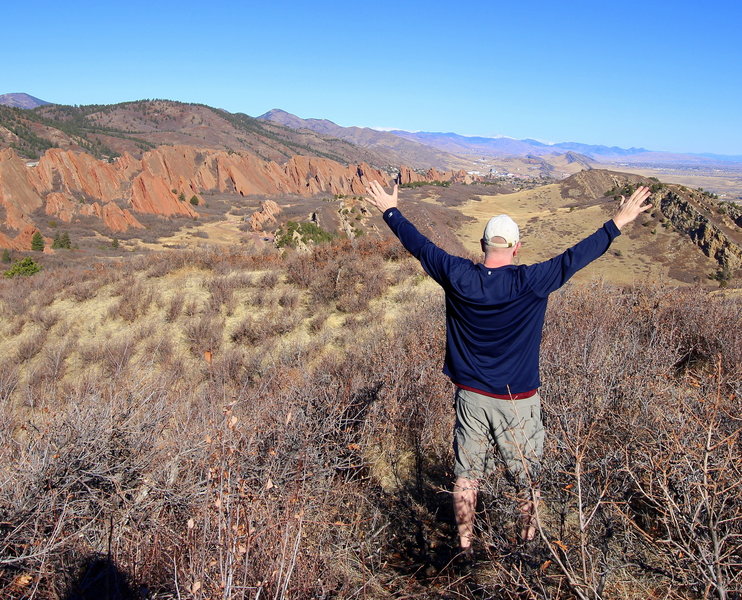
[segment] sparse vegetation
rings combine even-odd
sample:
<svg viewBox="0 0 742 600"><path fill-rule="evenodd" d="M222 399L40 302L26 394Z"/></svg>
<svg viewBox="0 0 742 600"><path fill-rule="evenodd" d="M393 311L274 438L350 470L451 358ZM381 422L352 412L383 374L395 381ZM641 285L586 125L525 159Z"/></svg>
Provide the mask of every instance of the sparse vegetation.
<svg viewBox="0 0 742 600"><path fill-rule="evenodd" d="M450 187L451 183L450 181L430 180L432 181L421 181L405 183L398 186L401 188L409 188L413 189L422 187L427 186Z"/></svg>
<svg viewBox="0 0 742 600"><path fill-rule="evenodd" d="M52 249L71 249L72 245L69 233L66 232L62 233L56 233L52 245Z"/></svg>
<svg viewBox="0 0 742 600"><path fill-rule="evenodd" d="M310 242L315 244L319 244L331 241L336 235L323 229L314 223L308 222L304 222L298 223L294 221L288 221L285 227L278 230L275 236L275 247L282 248L286 247L295 248L299 239L305 243Z"/></svg>
<svg viewBox="0 0 742 600"><path fill-rule="evenodd" d="M738 339L740 300L688 289L567 285L550 300L542 350L543 395L549 430L543 468L542 531L529 549L514 546L513 488L503 476L485 481L477 539L483 562L465 574L452 562L455 525L450 508L452 387L440 370L445 344L443 298L395 241L377 241L368 235L354 243L336 238L303 254L290 250L259 255L235 250L174 251L86 270L60 268L26 281L3 280L0 290L4 360L0 366L0 461L6 466L0 489L0 596L11 598L65 599L96 560L110 561L133 589L143 586L152 598L389 598L393 597L444 598L731 598L740 585L742 501L739 415L742 409L742 349Z"/></svg>

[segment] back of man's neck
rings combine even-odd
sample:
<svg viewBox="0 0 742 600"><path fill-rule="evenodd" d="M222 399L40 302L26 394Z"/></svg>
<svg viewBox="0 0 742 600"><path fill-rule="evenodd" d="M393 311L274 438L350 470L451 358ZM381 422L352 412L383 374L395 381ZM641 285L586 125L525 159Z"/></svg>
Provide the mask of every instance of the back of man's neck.
<svg viewBox="0 0 742 600"><path fill-rule="evenodd" d="M505 266L512 265L513 261L512 256L506 258L494 257L490 257L486 259L483 263L484 266L488 268L497 268Z"/></svg>

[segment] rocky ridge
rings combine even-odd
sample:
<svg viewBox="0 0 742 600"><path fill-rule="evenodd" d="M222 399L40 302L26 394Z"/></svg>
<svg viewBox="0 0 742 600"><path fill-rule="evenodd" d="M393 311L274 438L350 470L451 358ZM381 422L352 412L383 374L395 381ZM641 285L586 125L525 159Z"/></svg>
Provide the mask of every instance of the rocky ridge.
<svg viewBox="0 0 742 600"><path fill-rule="evenodd" d="M609 190L619 189L626 185L647 185L653 188L653 196L651 200L674 229L688 236L692 242L700 248L705 255L716 260L721 268L732 270L742 268L742 232L737 221L740 212L734 206L726 208L714 196L700 190L693 190L681 185L673 184L664 184L635 175L598 169L582 171L568 178L561 183L562 197L594 201L606 197Z"/></svg>
<svg viewBox="0 0 742 600"><path fill-rule="evenodd" d="M692 197L683 197L675 191L671 190L664 194L658 202L663 214L669 219L675 229L688 235L693 242L708 256L715 259L722 269L733 271L742 267L742 249L740 242L739 232L730 231L723 223L715 222L707 211Z"/></svg>
<svg viewBox="0 0 742 600"><path fill-rule="evenodd" d="M363 195L368 182L375 180L387 186L389 179L387 174L366 164L344 165L326 158L294 156L284 164L263 160L252 154L195 148L191 146L164 146L145 153L140 160L127 153L113 161L99 160L86 153L57 149L49 149L37 163L27 163L11 149L0 151L0 206L5 210L4 227L18 231L34 228L34 216L40 212L69 223L83 216L97 217L112 233L143 226L134 214L198 217L197 209L184 199L208 192L219 192L243 196L291 194L308 197L323 193L342 195ZM432 169L423 175L402 166L403 178L408 181L442 180L467 180L466 172L442 172ZM16 237L4 236L0 243L12 248L27 249L26 235ZM268 210L255 222L275 217L276 210Z"/></svg>

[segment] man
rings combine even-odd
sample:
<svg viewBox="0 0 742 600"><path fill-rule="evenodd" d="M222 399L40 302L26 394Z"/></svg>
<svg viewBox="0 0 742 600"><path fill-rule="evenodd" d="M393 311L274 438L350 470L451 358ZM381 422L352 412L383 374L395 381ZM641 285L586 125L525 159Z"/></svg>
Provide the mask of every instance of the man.
<svg viewBox="0 0 742 600"><path fill-rule="evenodd" d="M521 539L529 540L535 537L538 497L537 470L543 447L543 429L539 394L539 350L548 296L579 270L603 254L621 229L652 206L644 203L650 196L648 187L639 187L627 201L623 198L615 216L594 233L563 253L547 261L531 265L515 265L514 260L521 247L518 225L507 215L494 216L488 223L481 240L484 261L478 264L446 253L417 231L398 209L398 186L389 195L378 182L372 182L367 189L369 202L382 212L384 220L408 251L420 261L424 269L445 290L447 343L444 370L455 385L456 424L454 434L455 465L454 506L461 550L471 557L474 519L479 480L493 471L492 450L495 446L510 474L529 494L520 498Z"/></svg>

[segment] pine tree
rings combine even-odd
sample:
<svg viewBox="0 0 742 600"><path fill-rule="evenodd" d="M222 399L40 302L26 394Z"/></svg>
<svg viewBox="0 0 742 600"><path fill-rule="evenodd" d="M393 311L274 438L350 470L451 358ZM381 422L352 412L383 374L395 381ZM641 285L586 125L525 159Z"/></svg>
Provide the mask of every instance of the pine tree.
<svg viewBox="0 0 742 600"><path fill-rule="evenodd" d="M6 247L4 250L3 248L2 258L2 262L5 263L9 263L11 262L11 258L9 250Z"/></svg>
<svg viewBox="0 0 742 600"><path fill-rule="evenodd" d="M45 244L44 239L40 232L36 231L32 236L31 245L31 251L43 251Z"/></svg>

